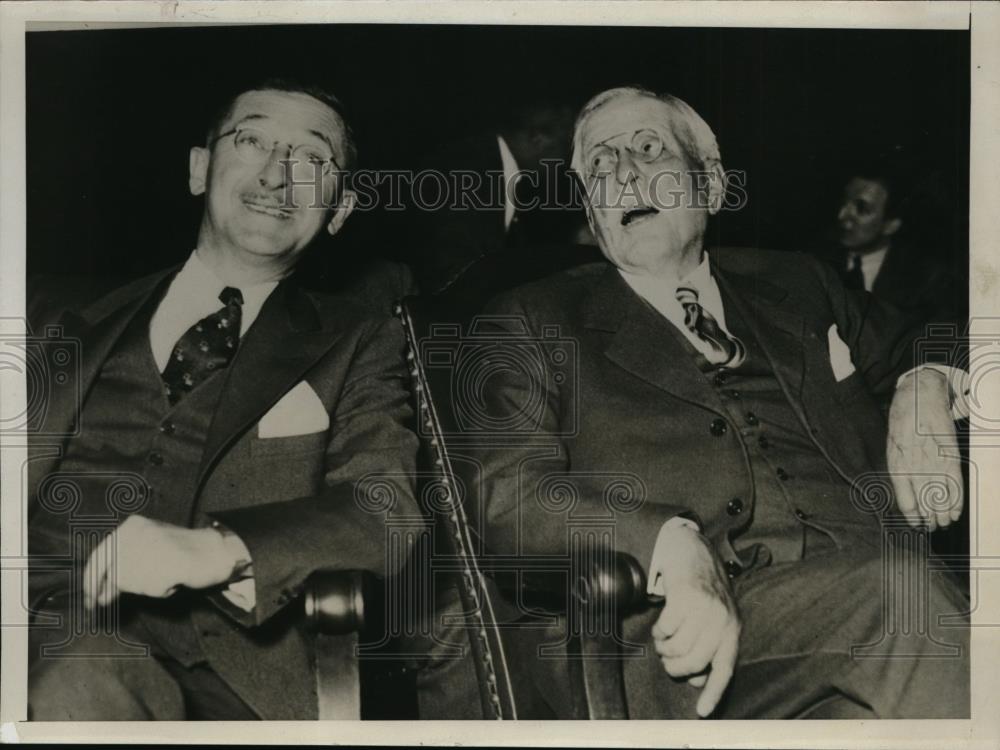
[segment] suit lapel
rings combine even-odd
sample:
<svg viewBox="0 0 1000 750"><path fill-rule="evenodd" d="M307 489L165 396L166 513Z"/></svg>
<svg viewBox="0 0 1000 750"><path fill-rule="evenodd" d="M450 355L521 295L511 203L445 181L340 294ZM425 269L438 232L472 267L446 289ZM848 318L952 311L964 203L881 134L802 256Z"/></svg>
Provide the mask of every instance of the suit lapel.
<svg viewBox="0 0 1000 750"><path fill-rule="evenodd" d="M635 293L621 277L614 266L609 265L601 275L583 313L585 328L613 332L613 337L604 354L619 366L645 381L682 399L714 410L718 409L718 399L705 376L696 364L693 353L670 322Z"/></svg>
<svg viewBox="0 0 1000 750"><path fill-rule="evenodd" d="M341 332L324 329L313 301L290 280L286 280L272 293L241 343L236 356L227 369L227 379L207 437L198 477L199 485L226 446L262 417L334 344Z"/></svg>
<svg viewBox="0 0 1000 750"><path fill-rule="evenodd" d="M712 269L726 304L727 324L732 331L734 318L738 317L739 321L748 328L765 354L778 381L794 405L800 400L805 376L805 362L803 342L804 330L804 318L786 304L788 291L766 280L721 269L713 258Z"/></svg>
<svg viewBox="0 0 1000 750"><path fill-rule="evenodd" d="M657 387L687 401L717 410L719 398L695 362L692 351L672 324L637 295L610 264L599 278L584 310L584 327L611 332L615 335L605 351L607 357L626 370ZM788 291L759 277L745 275L720 268L713 255L712 260L712 270L725 299L727 322L732 329L732 318L738 318L757 340L790 402L803 419L801 397L806 371L803 342L804 319L787 305Z"/></svg>

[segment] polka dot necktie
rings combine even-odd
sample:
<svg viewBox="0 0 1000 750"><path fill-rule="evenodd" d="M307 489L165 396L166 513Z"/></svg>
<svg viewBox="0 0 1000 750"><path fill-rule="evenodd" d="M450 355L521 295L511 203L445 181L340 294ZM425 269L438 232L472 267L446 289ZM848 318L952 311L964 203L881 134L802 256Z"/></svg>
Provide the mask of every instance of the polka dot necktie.
<svg viewBox="0 0 1000 750"><path fill-rule="evenodd" d="M218 370L225 368L230 362L238 347L241 321L243 298L239 289L227 287L218 296L224 307L200 320L183 334L173 349L167 365L162 374L166 394L171 406L177 404L181 399Z"/></svg>
<svg viewBox="0 0 1000 750"><path fill-rule="evenodd" d="M713 316L699 304L697 289L681 286L676 291L676 297L685 311L685 326L708 346L701 352L711 364L735 368L745 360L746 354L745 346L736 338L723 331Z"/></svg>

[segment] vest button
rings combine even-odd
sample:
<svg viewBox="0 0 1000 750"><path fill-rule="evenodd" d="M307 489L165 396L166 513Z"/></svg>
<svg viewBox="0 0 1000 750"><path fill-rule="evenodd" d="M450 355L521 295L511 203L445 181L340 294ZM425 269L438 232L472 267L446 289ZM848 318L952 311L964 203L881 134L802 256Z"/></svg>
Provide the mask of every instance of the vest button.
<svg viewBox="0 0 1000 750"><path fill-rule="evenodd" d="M743 511L744 507L743 501L738 497L737 497L730 500L727 504L727 513L731 516L739 515Z"/></svg>
<svg viewBox="0 0 1000 750"><path fill-rule="evenodd" d="M740 574L743 569L741 564L735 560L729 560L724 563L724 568L728 577L734 578Z"/></svg>
<svg viewBox="0 0 1000 750"><path fill-rule="evenodd" d="M721 368L716 374L713 380L713 382L716 387L720 387L724 385L727 381L728 377L727 373Z"/></svg>
<svg viewBox="0 0 1000 750"><path fill-rule="evenodd" d="M711 434L717 437L724 435L729 429L724 419L717 418L712 421L710 428Z"/></svg>
<svg viewBox="0 0 1000 750"><path fill-rule="evenodd" d="M791 476L782 468L778 468L776 472L778 478L783 481L787 481Z"/></svg>
<svg viewBox="0 0 1000 750"><path fill-rule="evenodd" d="M807 514L797 507L794 511L795 516L800 520L804 520L807 518Z"/></svg>
<svg viewBox="0 0 1000 750"><path fill-rule="evenodd" d="M167 435L171 435L174 434L176 428L174 423L170 421L166 421L161 423L159 427L160 432Z"/></svg>
<svg viewBox="0 0 1000 750"><path fill-rule="evenodd" d="M731 389L726 392L729 397L733 399L738 399L741 397L741 393L737 390Z"/></svg>
<svg viewBox="0 0 1000 750"><path fill-rule="evenodd" d="M164 460L163 456L160 453L154 452L149 454L148 459L149 463L155 466L160 466L163 464Z"/></svg>
<svg viewBox="0 0 1000 750"><path fill-rule="evenodd" d="M769 443L768 438L762 435L758 439L758 443L761 448L765 449L769 447Z"/></svg>
<svg viewBox="0 0 1000 750"><path fill-rule="evenodd" d="M745 418L748 425L754 426L758 425L760 420L753 412L748 412Z"/></svg>

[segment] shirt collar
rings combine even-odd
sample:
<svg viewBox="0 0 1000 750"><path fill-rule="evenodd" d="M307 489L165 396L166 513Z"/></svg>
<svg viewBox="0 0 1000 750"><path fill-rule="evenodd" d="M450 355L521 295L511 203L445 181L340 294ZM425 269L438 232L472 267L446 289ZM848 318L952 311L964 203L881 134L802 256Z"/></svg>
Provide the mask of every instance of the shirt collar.
<svg viewBox="0 0 1000 750"><path fill-rule="evenodd" d="M177 279L191 293L204 297L218 298L223 289L227 286L200 257L197 248L191 254L184 266L178 274ZM253 285L239 287L243 298L242 317L246 328L254 320L269 296L278 285L279 281L266 281Z"/></svg>
<svg viewBox="0 0 1000 750"><path fill-rule="evenodd" d="M619 272L628 284L637 292L646 299L657 298L667 290L672 297L680 285L692 286L700 294L711 288L712 277L708 252L704 250L700 264L683 279L672 278L664 279L644 274L634 273L619 269Z"/></svg>

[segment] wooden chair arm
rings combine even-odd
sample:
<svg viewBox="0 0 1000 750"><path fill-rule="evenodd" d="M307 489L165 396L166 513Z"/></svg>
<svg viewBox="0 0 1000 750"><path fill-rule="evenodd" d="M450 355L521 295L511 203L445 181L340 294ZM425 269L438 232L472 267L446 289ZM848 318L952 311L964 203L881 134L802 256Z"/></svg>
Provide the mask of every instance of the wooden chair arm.
<svg viewBox="0 0 1000 750"><path fill-rule="evenodd" d="M359 571L337 571L321 570L313 573L307 582L304 594L304 607L307 627L314 632L315 677L318 705L318 718L322 720L347 719L361 719L361 689L360 668L357 652L359 634L365 623L365 574Z"/></svg>

